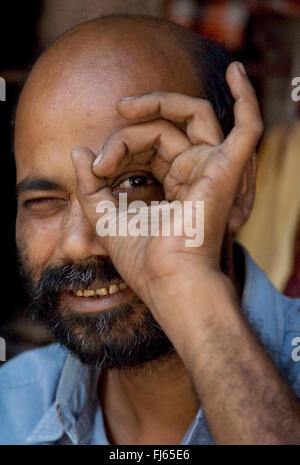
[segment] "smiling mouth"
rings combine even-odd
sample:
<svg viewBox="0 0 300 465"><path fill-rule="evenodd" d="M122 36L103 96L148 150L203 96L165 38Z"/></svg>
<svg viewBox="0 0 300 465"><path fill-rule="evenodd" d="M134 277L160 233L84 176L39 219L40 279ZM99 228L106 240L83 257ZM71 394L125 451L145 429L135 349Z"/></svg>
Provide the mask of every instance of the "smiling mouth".
<svg viewBox="0 0 300 465"><path fill-rule="evenodd" d="M116 294L117 293L121 290L128 288L128 285L124 282L122 282L118 284L112 284L106 287L102 287L94 290L92 289L84 289L74 290L72 291L74 295L78 297L89 298L93 297L94 298L100 298L104 296Z"/></svg>
<svg viewBox="0 0 300 465"><path fill-rule="evenodd" d="M62 298L70 309L78 313L94 313L113 309L121 305L129 303L135 295L134 293L125 282L120 282L111 284L105 287L100 287L98 283L94 283L87 288L76 289L63 292Z"/></svg>

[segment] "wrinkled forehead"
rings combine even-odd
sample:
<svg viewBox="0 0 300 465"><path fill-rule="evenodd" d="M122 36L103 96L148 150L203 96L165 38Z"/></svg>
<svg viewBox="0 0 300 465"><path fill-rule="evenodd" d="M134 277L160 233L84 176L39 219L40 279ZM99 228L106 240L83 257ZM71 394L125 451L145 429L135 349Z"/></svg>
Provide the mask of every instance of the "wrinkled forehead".
<svg viewBox="0 0 300 465"><path fill-rule="evenodd" d="M33 171L44 171L56 173L58 169L73 172L70 156L71 149L77 145L85 145L95 152L99 151L107 136L113 131L129 124L116 113L116 103L121 98L157 90L174 91L197 96L199 84L191 65L184 55L175 57L171 52L167 53L148 44L118 43L92 43L88 46L70 41L67 47L64 43L59 44L46 52L36 64L22 92L17 111L15 129L15 152L18 179L31 175Z"/></svg>

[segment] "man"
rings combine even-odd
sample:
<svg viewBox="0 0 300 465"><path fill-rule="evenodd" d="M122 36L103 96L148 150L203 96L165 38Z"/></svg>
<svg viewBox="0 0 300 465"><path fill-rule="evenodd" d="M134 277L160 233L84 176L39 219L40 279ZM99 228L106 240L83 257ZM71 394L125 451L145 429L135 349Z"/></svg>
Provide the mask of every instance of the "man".
<svg viewBox="0 0 300 465"><path fill-rule="evenodd" d="M1 444L300 444L300 372L295 343L300 334L300 304L280 295L241 247L233 243L233 235L249 217L253 200L255 171L255 148L263 129L255 95L242 65L230 61L218 47L180 27L162 20L136 16L110 16L81 25L68 32L43 54L34 67L21 95L16 116L15 139L18 191L17 241L24 278L31 297L33 313L50 327L60 343L25 353L5 365L0 375L1 399ZM127 193L129 201L176 200L180 202L203 200L205 208L204 241L201 247L185 247L186 236L98 236L96 229L99 202L107 200L118 206L119 193ZM234 101L234 123L232 119L232 97Z"/></svg>

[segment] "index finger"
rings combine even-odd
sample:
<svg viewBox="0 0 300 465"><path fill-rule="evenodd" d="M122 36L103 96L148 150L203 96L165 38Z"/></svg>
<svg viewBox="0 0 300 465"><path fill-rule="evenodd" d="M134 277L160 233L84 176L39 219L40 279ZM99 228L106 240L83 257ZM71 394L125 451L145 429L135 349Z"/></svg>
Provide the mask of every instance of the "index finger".
<svg viewBox="0 0 300 465"><path fill-rule="evenodd" d="M120 115L128 119L134 119L152 117L157 116L176 123L186 123L186 133L192 143L197 144L204 143L212 145L219 145L223 140L223 132L212 105L208 100L175 92L170 92L156 91L154 92L146 93L139 96L120 100L117 104L117 109Z"/></svg>

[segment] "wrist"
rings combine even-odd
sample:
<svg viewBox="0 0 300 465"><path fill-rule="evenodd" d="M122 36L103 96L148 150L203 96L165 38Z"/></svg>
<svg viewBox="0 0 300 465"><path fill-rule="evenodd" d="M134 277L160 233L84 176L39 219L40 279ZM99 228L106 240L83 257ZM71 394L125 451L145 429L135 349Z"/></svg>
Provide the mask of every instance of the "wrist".
<svg viewBox="0 0 300 465"><path fill-rule="evenodd" d="M193 353L200 350L202 345L214 340L217 332L226 331L242 317L235 288L229 278L219 271L205 269L182 274L178 273L170 278L161 279L156 283L149 283L149 302L146 302L158 322L173 343L179 354L183 357L188 356L189 352Z"/></svg>

